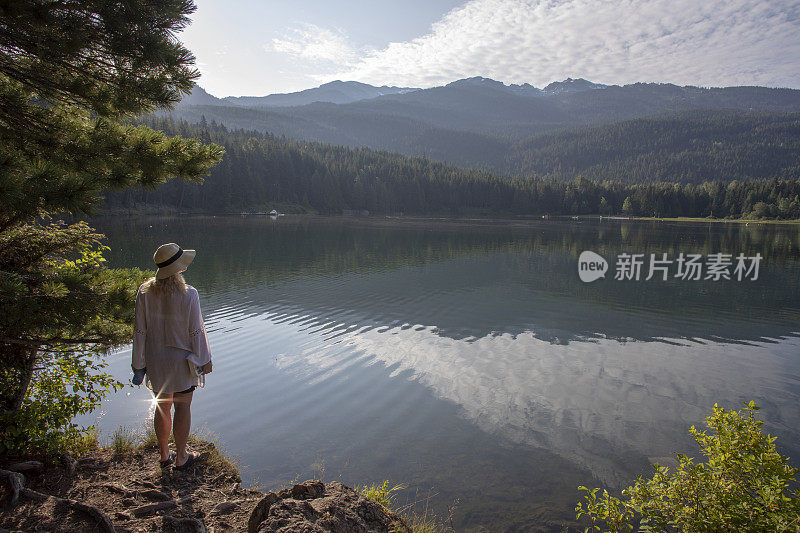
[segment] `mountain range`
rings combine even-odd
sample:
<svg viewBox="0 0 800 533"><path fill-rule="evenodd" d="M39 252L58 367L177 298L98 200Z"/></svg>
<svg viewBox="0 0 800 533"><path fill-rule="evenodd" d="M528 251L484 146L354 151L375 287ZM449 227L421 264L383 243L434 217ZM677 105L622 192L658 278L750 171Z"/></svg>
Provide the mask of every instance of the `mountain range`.
<svg viewBox="0 0 800 533"><path fill-rule="evenodd" d="M291 93L272 94L265 96L246 96L218 98L207 93L202 87L198 86L180 102L179 106L196 105L212 105L223 106L230 105L255 108L266 107L285 107L300 106L318 102L326 102L338 104L344 104L391 94L402 94L420 89L390 86L376 87L368 84L352 81L343 81L337 80L322 85L318 87Z"/></svg>
<svg viewBox="0 0 800 533"><path fill-rule="evenodd" d="M394 151L506 175L538 174L566 180L582 172L598 178L609 177L626 181L647 180L642 160L656 158L662 171L653 180L697 181L711 179L744 179L792 175L800 165L800 154L785 151L797 145L800 135L796 113L800 113L800 90L757 87L708 88L658 83L607 85L569 78L540 89L529 84L509 85L484 77L474 77L427 89L376 87L362 83L337 81L296 93L258 97L215 98L198 87L172 113L174 118L196 123L204 118L233 129L255 130L289 138ZM748 160L735 168L737 177L717 176L721 171L697 155L696 147L727 154L731 161ZM636 161L642 175L624 177L625 161ZM762 163L775 159L774 152L780 152L779 169ZM609 144L628 147L624 154L609 150ZM671 161L681 152L680 165ZM726 128L734 128L735 134L727 135Z"/></svg>
<svg viewBox="0 0 800 533"><path fill-rule="evenodd" d="M231 96L220 98L211 95L200 86L196 86L193 91L182 99L179 105L183 107L197 105L212 105L221 106L232 105L256 108L300 106L320 102L342 104L371 99L386 95L403 94L422 90L418 88L389 86L378 87L359 82L335 80L317 87L290 93L279 93L262 96ZM507 85L489 78L473 77L453 82L447 86L455 87L469 85L478 85L496 90L506 91L521 96L544 96L561 95L593 89L605 88L607 85L595 83L582 79L568 78L561 82L553 82L541 90L527 83Z"/></svg>

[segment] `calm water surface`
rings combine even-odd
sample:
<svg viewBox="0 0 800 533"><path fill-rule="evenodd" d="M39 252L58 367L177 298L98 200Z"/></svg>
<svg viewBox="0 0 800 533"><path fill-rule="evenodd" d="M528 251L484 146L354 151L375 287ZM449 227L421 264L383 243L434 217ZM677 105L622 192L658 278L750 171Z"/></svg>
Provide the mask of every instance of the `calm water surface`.
<svg viewBox="0 0 800 533"><path fill-rule="evenodd" d="M579 485L623 486L675 451L696 452L686 428L703 420L715 402L733 407L754 399L785 454L800 458L800 230L795 226L600 221L466 222L385 219L371 220L301 217L266 218L211 217L180 219L148 218L95 224L109 237L110 265L151 268L153 249L169 240L199 251L185 278L199 290L216 367L205 388L194 395L193 423L219 435L229 453L240 457L244 481L270 488L318 475L352 484L387 480L408 485L399 501L419 501L444 518L455 503L454 520L458 530L533 530L573 520ZM763 255L758 281L613 281L613 258L617 253L666 253L675 258L678 253ZM152 412L147 389L129 387L113 396L97 417L87 417L106 433L121 425L144 425ZM577 276L577 257L590 249L612 261L608 278L584 285ZM111 357L111 372L126 382L129 378L130 348Z"/></svg>

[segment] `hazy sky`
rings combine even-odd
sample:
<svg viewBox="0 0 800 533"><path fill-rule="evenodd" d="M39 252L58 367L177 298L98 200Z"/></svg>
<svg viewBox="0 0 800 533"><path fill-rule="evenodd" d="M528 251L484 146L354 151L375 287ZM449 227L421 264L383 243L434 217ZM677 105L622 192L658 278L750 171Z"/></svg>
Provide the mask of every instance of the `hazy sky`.
<svg viewBox="0 0 800 533"><path fill-rule="evenodd" d="M202 75L199 84L215 96L256 95L296 91L337 79L361 81L375 85L429 87L472 76L484 76L508 83L529 83L541 87L554 80L581 77L608 84L653 81L706 86L759 85L800 88L800 0L791 0L397 0L390 2L383 0L195 0L198 7L191 26L178 37L195 53Z"/></svg>

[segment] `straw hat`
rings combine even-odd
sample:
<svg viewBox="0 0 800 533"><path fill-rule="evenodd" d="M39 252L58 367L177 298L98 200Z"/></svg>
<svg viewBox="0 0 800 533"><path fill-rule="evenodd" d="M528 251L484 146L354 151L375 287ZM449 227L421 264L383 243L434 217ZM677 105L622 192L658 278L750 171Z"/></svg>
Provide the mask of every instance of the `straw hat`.
<svg viewBox="0 0 800 533"><path fill-rule="evenodd" d="M153 258L158 268L155 277L158 279L163 279L171 276L187 268L194 258L196 254L196 250L184 250L174 243L168 243L158 247L154 254Z"/></svg>

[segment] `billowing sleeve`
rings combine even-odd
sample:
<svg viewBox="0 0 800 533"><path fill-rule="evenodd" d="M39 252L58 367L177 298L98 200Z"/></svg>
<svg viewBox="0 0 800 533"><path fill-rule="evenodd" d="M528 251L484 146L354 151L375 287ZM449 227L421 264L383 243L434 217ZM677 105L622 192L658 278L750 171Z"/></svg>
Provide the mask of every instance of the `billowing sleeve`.
<svg viewBox="0 0 800 533"><path fill-rule="evenodd" d="M139 369L145 368L145 351L146 332L147 326L146 322L144 296L140 289L137 293L135 307L135 316L134 331L132 345L132 368Z"/></svg>
<svg viewBox="0 0 800 533"><path fill-rule="evenodd" d="M212 356L205 329L200 306L198 293L195 290L191 299L189 317L189 333L190 341L193 357L195 363L202 366L211 361Z"/></svg>

